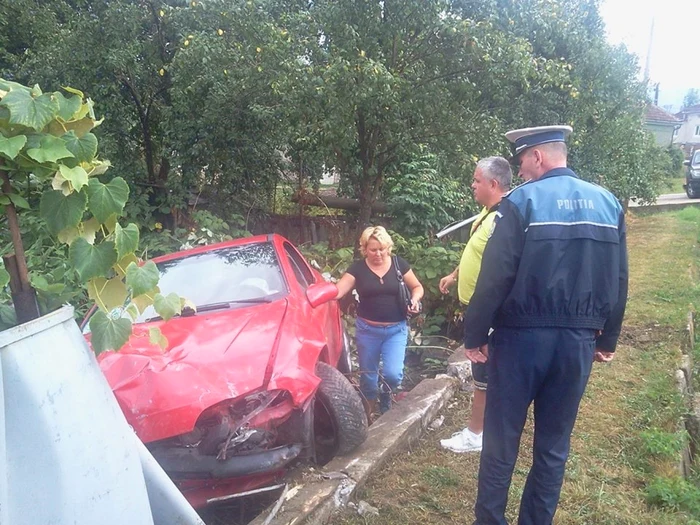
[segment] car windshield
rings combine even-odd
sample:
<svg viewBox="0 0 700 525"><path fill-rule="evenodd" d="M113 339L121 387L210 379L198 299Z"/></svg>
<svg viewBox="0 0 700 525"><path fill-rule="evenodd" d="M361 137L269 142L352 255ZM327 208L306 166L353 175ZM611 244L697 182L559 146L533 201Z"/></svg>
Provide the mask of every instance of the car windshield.
<svg viewBox="0 0 700 525"><path fill-rule="evenodd" d="M208 311L253 304L270 302L287 293L287 289L273 245L269 242L265 242L224 248L157 263L160 275L158 286L161 294L166 296L173 292L186 299L200 311ZM153 306L148 306L133 323L142 323L151 320L160 319ZM84 333L90 333L89 323L82 328Z"/></svg>
<svg viewBox="0 0 700 525"><path fill-rule="evenodd" d="M700 166L700 150L699 150L694 153L691 163L694 166Z"/></svg>

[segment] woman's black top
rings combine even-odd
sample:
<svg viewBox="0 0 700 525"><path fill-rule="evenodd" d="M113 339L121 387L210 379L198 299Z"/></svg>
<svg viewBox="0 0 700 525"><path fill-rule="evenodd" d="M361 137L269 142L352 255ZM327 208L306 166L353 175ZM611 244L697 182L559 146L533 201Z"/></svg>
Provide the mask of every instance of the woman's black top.
<svg viewBox="0 0 700 525"><path fill-rule="evenodd" d="M359 305L357 311L358 316L371 321L380 322L399 322L406 319L399 306L399 283L396 273L393 256L392 263L385 275L381 278L371 271L365 259L354 261L346 272L355 277L355 285L359 298ZM409 262L398 256L398 266L403 276L410 270Z"/></svg>

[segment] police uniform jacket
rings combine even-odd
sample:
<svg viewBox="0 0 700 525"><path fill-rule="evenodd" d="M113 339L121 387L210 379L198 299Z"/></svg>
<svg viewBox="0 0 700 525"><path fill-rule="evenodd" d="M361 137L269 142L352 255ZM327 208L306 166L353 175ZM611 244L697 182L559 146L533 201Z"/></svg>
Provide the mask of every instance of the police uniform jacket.
<svg viewBox="0 0 700 525"><path fill-rule="evenodd" d="M628 285L628 267L624 215L620 203L610 192L594 184L581 180L569 168L555 168L536 180L517 187L501 201L492 233L484 252L480 275L474 293L465 314L465 347L474 348L487 343L489 327L541 327L586 328L603 331L596 341L597 348L611 352L615 350L625 309Z"/></svg>

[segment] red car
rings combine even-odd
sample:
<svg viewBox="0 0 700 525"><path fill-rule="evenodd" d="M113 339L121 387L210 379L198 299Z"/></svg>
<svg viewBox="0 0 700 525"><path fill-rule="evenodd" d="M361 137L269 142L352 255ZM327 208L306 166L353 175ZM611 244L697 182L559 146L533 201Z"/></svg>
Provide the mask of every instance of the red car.
<svg viewBox="0 0 700 525"><path fill-rule="evenodd" d="M185 308L180 316L163 322L150 306L135 322L132 338L119 352L103 352L97 359L130 425L195 507L274 483L292 463L305 460L323 464L335 455L350 452L367 438L367 419L361 397L344 374L350 373L349 351L340 316L335 286L325 281L288 240L278 235L252 237L187 250L153 259L160 271L159 288L164 295L174 292L196 305L196 310ZM150 327L159 327L169 343L165 351L149 342Z"/></svg>

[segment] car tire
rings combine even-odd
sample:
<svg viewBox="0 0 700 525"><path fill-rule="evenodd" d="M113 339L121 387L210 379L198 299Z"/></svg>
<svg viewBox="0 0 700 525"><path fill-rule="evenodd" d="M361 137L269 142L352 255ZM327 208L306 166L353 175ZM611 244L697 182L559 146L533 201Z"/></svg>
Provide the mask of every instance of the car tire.
<svg viewBox="0 0 700 525"><path fill-rule="evenodd" d="M315 414L314 429L316 445L317 462L322 464L328 461L332 456L347 454L356 448L366 440L368 429L368 421L362 401L359 394L347 378L337 369L320 361L316 366L316 374L321 380L315 396ZM318 446L322 431L326 434L325 446Z"/></svg>

